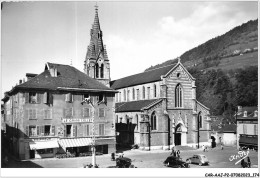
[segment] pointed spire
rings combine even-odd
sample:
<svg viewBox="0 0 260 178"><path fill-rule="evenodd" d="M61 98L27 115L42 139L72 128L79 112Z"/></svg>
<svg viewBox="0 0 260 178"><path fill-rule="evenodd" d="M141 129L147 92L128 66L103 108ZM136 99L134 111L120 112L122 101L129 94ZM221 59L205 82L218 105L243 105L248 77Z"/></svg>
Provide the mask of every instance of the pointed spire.
<svg viewBox="0 0 260 178"><path fill-rule="evenodd" d="M100 27L98 13L98 7L96 3L95 8L95 16L94 20L93 29L95 31L100 31Z"/></svg>

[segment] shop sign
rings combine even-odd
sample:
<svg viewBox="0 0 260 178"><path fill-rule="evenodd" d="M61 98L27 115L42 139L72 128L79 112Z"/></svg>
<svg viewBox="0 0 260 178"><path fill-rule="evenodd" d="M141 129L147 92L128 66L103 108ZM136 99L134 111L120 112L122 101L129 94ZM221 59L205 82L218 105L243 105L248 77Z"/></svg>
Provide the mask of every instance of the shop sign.
<svg viewBox="0 0 260 178"><path fill-rule="evenodd" d="M62 119L62 123L74 123L89 122L93 122L93 119L83 119L77 118L73 118L71 119Z"/></svg>

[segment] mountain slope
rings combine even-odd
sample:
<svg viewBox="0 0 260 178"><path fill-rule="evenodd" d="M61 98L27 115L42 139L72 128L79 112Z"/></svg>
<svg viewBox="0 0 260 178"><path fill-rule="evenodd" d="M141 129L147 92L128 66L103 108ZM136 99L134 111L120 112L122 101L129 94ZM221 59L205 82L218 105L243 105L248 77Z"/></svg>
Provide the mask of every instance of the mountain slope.
<svg viewBox="0 0 260 178"><path fill-rule="evenodd" d="M201 69L210 68L208 67L216 66L220 63L223 58L234 56L238 55L242 53L249 53L247 52L257 51L258 41L258 19L249 21L248 22L234 28L228 32L222 35L209 40L206 42L186 52L180 56L182 63L188 68L199 65ZM145 69L148 70L166 65L172 64L177 59L173 59L164 62L155 66Z"/></svg>

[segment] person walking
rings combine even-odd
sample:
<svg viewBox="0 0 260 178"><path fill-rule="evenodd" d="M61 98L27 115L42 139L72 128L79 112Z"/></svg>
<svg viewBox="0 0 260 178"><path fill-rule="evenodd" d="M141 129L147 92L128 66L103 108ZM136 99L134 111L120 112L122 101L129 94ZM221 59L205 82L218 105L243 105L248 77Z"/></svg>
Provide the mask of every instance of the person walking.
<svg viewBox="0 0 260 178"><path fill-rule="evenodd" d="M172 150L170 155L176 156L175 149L176 148L172 147Z"/></svg>
<svg viewBox="0 0 260 178"><path fill-rule="evenodd" d="M249 156L247 157L248 167L251 168L251 162Z"/></svg>
<svg viewBox="0 0 260 178"><path fill-rule="evenodd" d="M177 157L180 157L180 151L178 149L177 153Z"/></svg>

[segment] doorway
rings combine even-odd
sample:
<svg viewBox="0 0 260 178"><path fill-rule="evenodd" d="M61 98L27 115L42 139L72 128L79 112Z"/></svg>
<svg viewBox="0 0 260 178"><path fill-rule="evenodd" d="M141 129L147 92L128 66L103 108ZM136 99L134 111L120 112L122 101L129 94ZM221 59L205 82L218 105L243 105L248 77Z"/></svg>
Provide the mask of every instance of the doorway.
<svg viewBox="0 0 260 178"><path fill-rule="evenodd" d="M181 145L181 137L182 135L181 124L178 124L175 130L174 141L176 146L179 145Z"/></svg>
<svg viewBox="0 0 260 178"><path fill-rule="evenodd" d="M35 150L30 150L30 157L31 159L35 158Z"/></svg>

